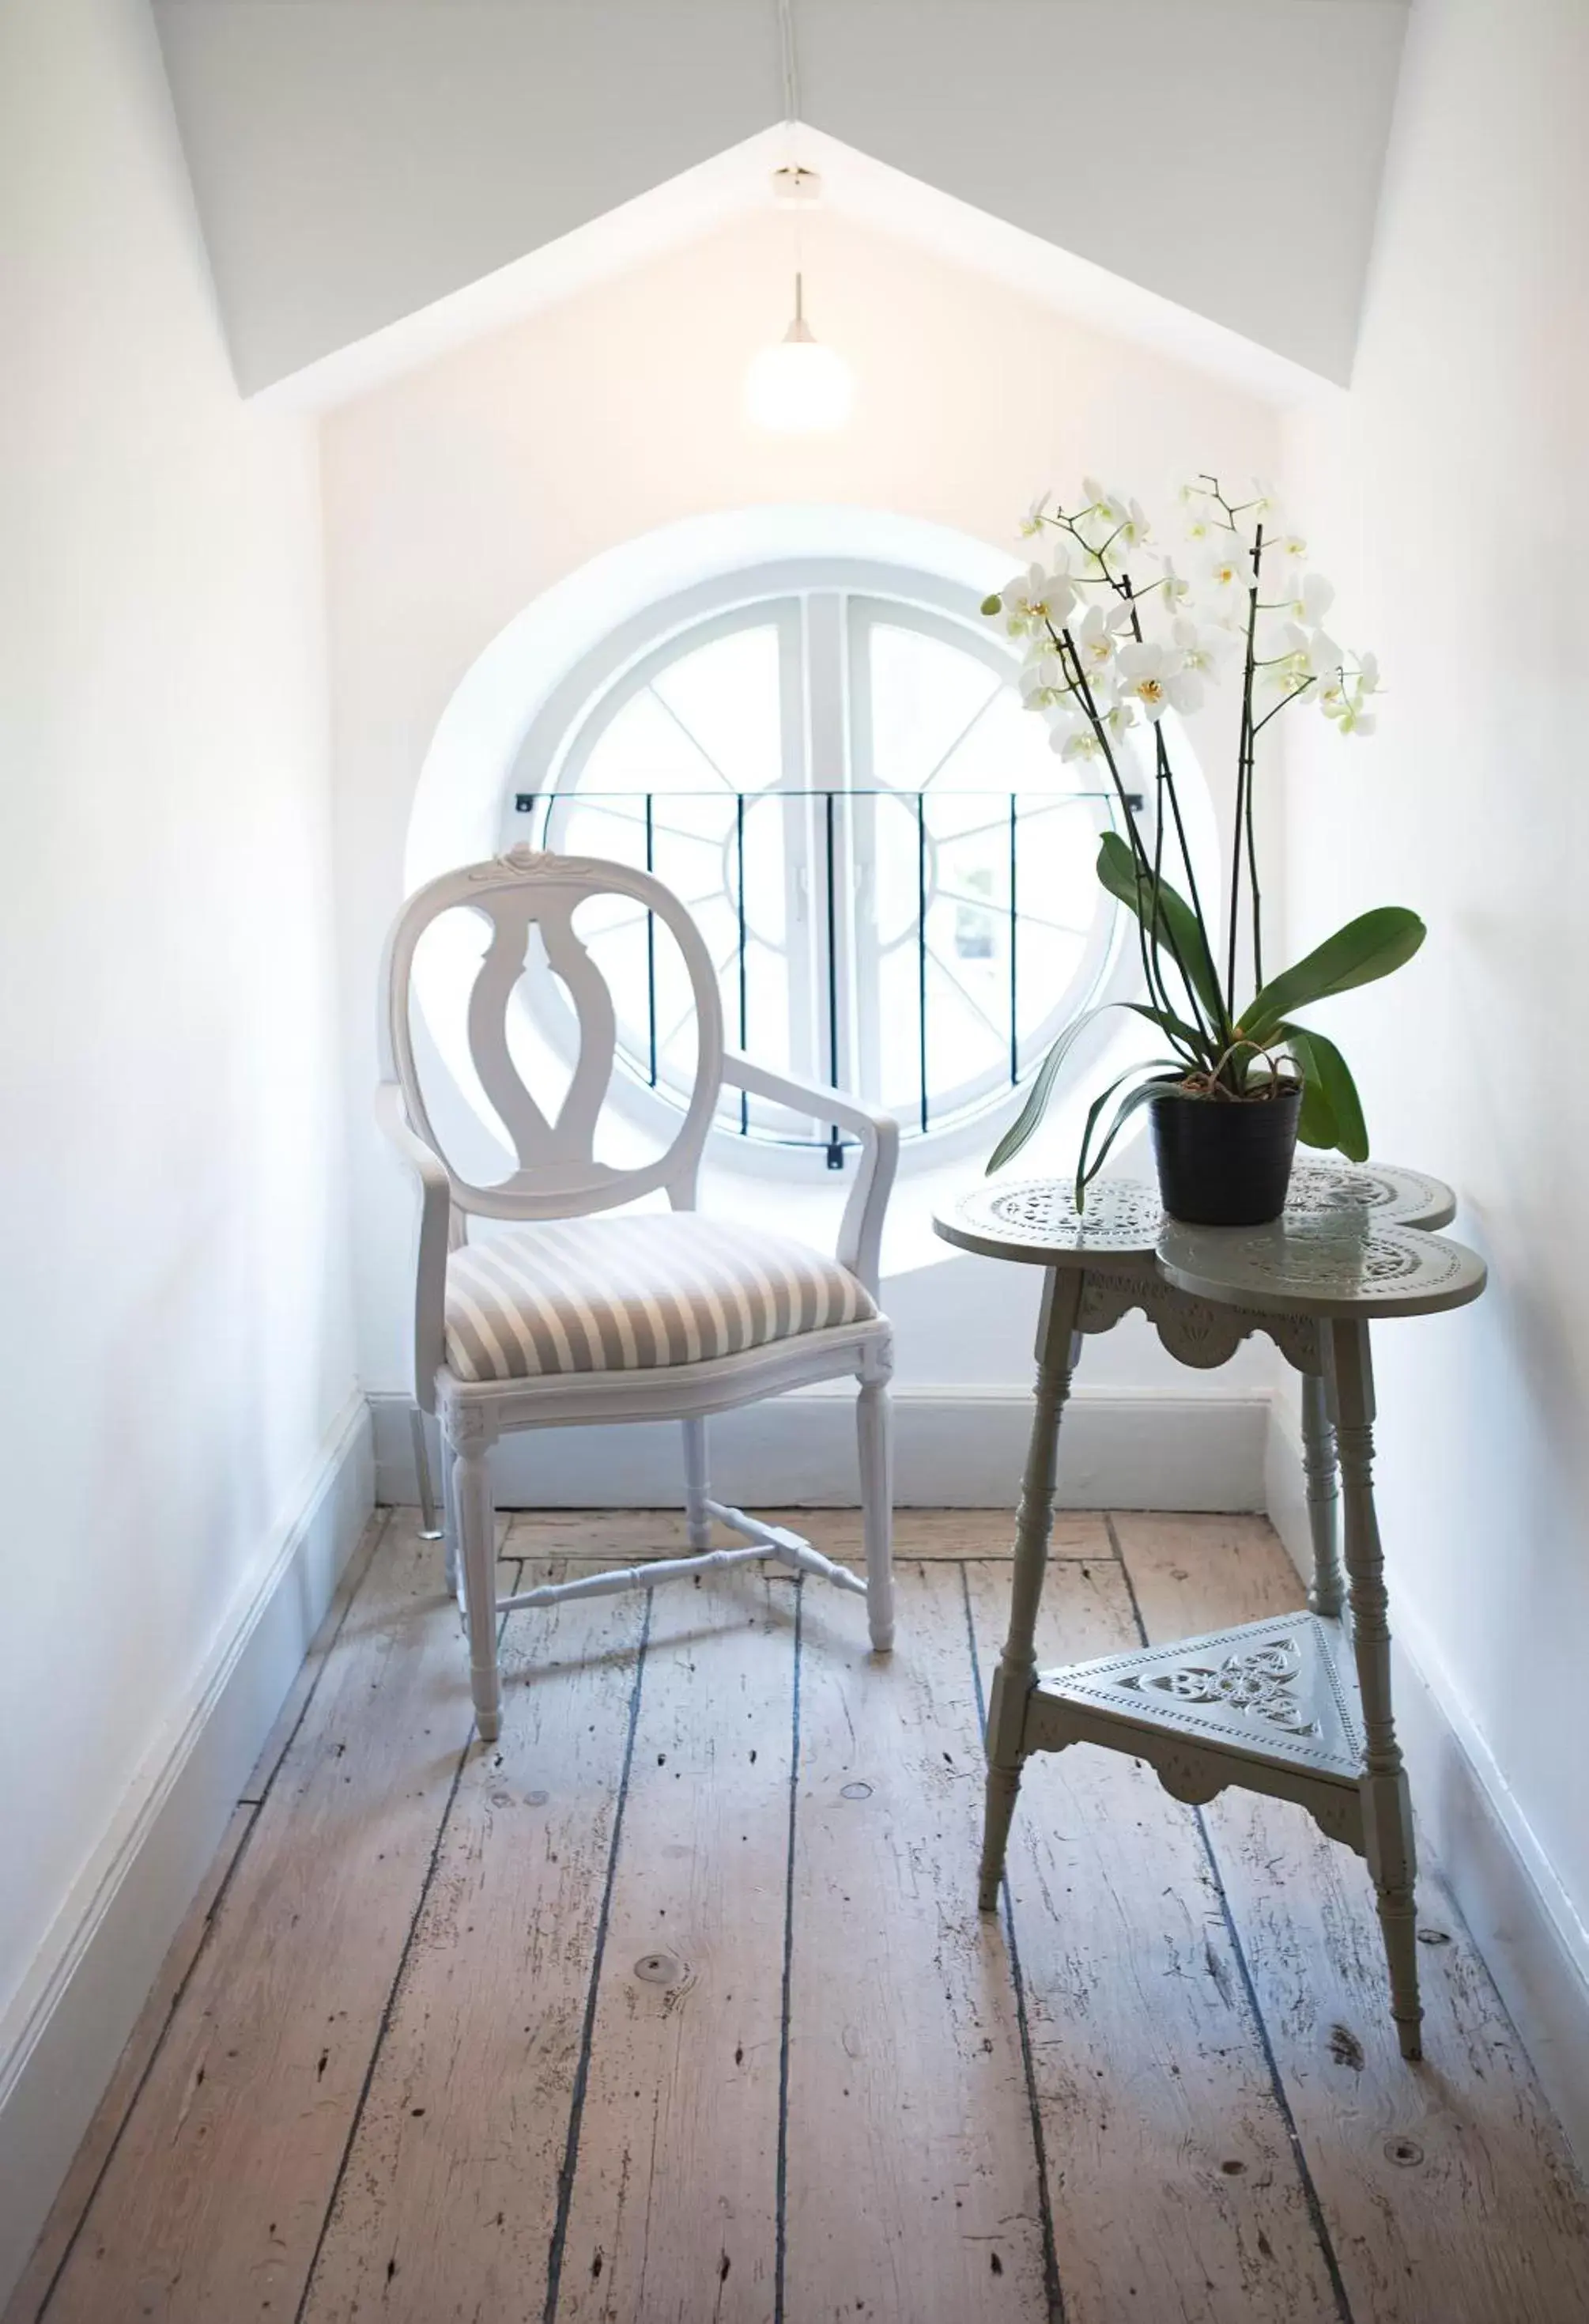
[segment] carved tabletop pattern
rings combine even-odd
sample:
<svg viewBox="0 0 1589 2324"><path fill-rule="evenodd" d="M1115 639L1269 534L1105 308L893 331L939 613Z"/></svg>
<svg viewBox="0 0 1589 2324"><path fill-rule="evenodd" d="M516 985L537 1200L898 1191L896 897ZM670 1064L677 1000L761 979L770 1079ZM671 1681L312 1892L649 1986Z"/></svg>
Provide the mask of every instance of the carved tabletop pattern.
<svg viewBox="0 0 1589 2324"><path fill-rule="evenodd" d="M1144 1180L1109 1177L1095 1181L1079 1213L1076 1207L1073 1179L1054 1178L984 1185L963 1196L934 1223L942 1238L987 1255L1043 1263L1095 1254L1146 1259L1153 1255L1167 1222L1155 1186ZM1424 1174L1378 1165L1356 1168L1300 1161L1293 1170L1284 1218L1287 1226L1372 1213L1377 1222L1428 1230L1444 1225L1454 1215L1455 1199L1448 1186Z"/></svg>

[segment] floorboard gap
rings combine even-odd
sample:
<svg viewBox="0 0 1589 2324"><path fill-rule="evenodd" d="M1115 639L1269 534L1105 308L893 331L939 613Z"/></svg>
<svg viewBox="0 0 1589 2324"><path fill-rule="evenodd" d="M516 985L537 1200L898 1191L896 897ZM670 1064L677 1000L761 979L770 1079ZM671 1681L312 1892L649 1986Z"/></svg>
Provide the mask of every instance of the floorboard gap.
<svg viewBox="0 0 1589 2324"><path fill-rule="evenodd" d="M473 1722L459 1753L434 1838L420 1887L382 2010L308 2269L295 2312L294 2324L303 2324L325 2244L364 2115L378 2063L435 1878L451 1815L475 1735ZM498 1623L499 1650L507 1618ZM510 1589L517 1590L521 1572L520 1566ZM306 1712L313 1694L312 1687L304 1707ZM276 1765L285 1760L285 1750Z"/></svg>
<svg viewBox="0 0 1589 2324"><path fill-rule="evenodd" d="M1046 2139L1042 2119L1022 1969L1007 1873L1001 1884L1002 1917L1009 1959L1018 2033L1030 2113L1038 2183L1045 2289L1050 2324L1065 2324L1065 2305L1058 2265L1057 2243L1052 2215ZM986 1748L987 1714L969 1588L967 1559L959 1561L971 1671L978 1727Z"/></svg>
<svg viewBox="0 0 1589 2324"><path fill-rule="evenodd" d="M780 2015L780 2052L777 2137L776 2175L774 2324L785 2324L786 2283L786 2211L788 2122L798 1789L800 1772L800 1715L804 1576L795 1578L791 1723L792 1737Z"/></svg>
<svg viewBox="0 0 1589 2324"><path fill-rule="evenodd" d="M543 2324L555 2324L578 2156L580 2136L611 1913L638 1723L655 1591L648 1588L629 1702L623 1758L614 1810L613 1827L592 1954L579 2053L571 2095L568 2129L563 2163L559 2172L556 2210L550 2246Z"/></svg>
<svg viewBox="0 0 1589 2324"><path fill-rule="evenodd" d="M1326 2267L1341 2324L1355 2324L1354 2315L1334 2245L1281 2070L1206 1817L1199 1806L1192 1812L1275 2099L1299 2173L1308 2212ZM1112 1515L1106 1514L1105 1522L1116 1559L1121 1570L1138 1639L1144 1647L1151 1645L1134 1585Z"/></svg>

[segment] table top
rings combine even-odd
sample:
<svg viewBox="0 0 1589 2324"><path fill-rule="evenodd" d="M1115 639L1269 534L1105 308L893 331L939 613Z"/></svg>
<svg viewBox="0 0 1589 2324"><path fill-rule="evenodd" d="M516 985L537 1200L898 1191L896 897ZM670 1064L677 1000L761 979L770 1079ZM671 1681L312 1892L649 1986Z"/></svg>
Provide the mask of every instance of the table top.
<svg viewBox="0 0 1589 2324"><path fill-rule="evenodd" d="M1157 1269L1175 1287L1197 1299L1265 1313L1371 1319L1439 1313L1474 1300L1483 1289L1487 1269L1477 1255L1455 1240L1381 1222L1373 1213L1341 1213L1247 1229L1216 1229L1168 1222L1157 1247Z"/></svg>
<svg viewBox="0 0 1589 2324"><path fill-rule="evenodd" d="M989 1257L1053 1267L1125 1266L1154 1273L1192 1298L1259 1312L1327 1316L1389 1317L1430 1314L1463 1305L1480 1296L1485 1281L1484 1263L1464 1245L1427 1231L1448 1222L1456 1209L1451 1189L1424 1174L1373 1164L1359 1167L1309 1162L1297 1165L1281 1219L1257 1228L1199 1228L1166 1218L1153 1186L1144 1181L1110 1177L1094 1182L1079 1213L1071 1180L1050 1179L985 1184L961 1197L933 1223L942 1240Z"/></svg>
<svg viewBox="0 0 1589 2324"><path fill-rule="evenodd" d="M1111 1177L1097 1179L1088 1190L1083 1213L1076 1210L1072 1179L1063 1178L984 1182L933 1219L940 1238L981 1255L1047 1266L1082 1266L1098 1258L1153 1259L1167 1222L1155 1186L1146 1180ZM1300 1161L1294 1169L1283 1222L1290 1225L1329 1215L1372 1213L1378 1222L1429 1230L1446 1225L1455 1214L1455 1195L1442 1182L1419 1173L1375 1164L1360 1167Z"/></svg>

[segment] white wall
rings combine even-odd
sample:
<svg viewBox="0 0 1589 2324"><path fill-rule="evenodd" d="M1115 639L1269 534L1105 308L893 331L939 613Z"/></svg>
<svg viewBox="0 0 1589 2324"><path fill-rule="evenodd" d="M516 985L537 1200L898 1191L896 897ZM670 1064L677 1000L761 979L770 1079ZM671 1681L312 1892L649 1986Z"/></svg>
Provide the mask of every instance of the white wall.
<svg viewBox="0 0 1589 2324"><path fill-rule="evenodd" d="M1589 1850L1581 1711L1589 1653L1589 1266L1580 1226L1589 1109L1576 1011L1589 971L1589 779L1580 699L1589 612L1589 244L1582 229L1589 210L1589 13L1579 0L1422 0L1415 8L1354 392L1338 413L1299 418L1288 465L1326 557L1364 615L1352 632L1381 649L1387 678L1379 737L1347 753L1323 734L1294 759L1290 899L1300 941L1370 902L1402 900L1425 913L1432 933L1421 956L1393 982L1336 1003L1331 1019L1360 1071L1376 1151L1452 1177L1464 1198L1457 1228L1487 1254L1493 1275L1487 1297L1462 1316L1380 1330L1382 1505L1399 1628L1484 1775L1513 1841L1588 1971ZM1445 1846L1459 1877L1473 1849Z"/></svg>
<svg viewBox="0 0 1589 2324"><path fill-rule="evenodd" d="M739 400L746 360L785 327L790 267L787 222L768 213L438 361L326 417L323 430L335 733L338 839L359 1248L362 1373L376 1390L407 1385L408 1262L413 1198L369 1127L376 970L383 932L402 895L402 847L418 774L442 710L473 660L526 604L574 567L652 528L706 510L794 502L878 507L1006 542L1033 490L1094 466L1166 498L1182 475L1209 466L1262 474L1278 448L1275 414L1248 395L824 213L808 223L805 272L816 327L850 356L859 383L856 420L841 437L822 443L757 437L740 420ZM900 1379L933 1387L1028 1383L1036 1286L1017 1271L964 1258L887 1287L900 1328ZM1194 1381L1130 1326L1090 1351L1087 1376L1095 1385L1194 1388ZM1211 1383L1218 1393L1260 1374L1248 1365ZM1199 737L1212 751L1222 734L1214 720Z"/></svg>
<svg viewBox="0 0 1589 2324"><path fill-rule="evenodd" d="M251 392L474 281L784 117L774 0L502 0L464 7L422 0L160 0L161 28L240 380ZM1339 381L1348 371L1405 12L1397 0L794 0L800 115L811 125Z"/></svg>
<svg viewBox="0 0 1589 2324"><path fill-rule="evenodd" d="M55 0L0 17L0 535L1 999L6 1147L0 1259L6 1519L0 1566L0 2093L6 2098L44 1995L186 1711L288 1535L354 1387L335 1065L316 447L301 424L250 414L233 385L145 0ZM14 2192L40 2162L32 2141L0 2156L0 2284ZM129 1950L161 1947L181 1894L155 1896ZM63 2088L57 2114L69 2155L78 2091Z"/></svg>

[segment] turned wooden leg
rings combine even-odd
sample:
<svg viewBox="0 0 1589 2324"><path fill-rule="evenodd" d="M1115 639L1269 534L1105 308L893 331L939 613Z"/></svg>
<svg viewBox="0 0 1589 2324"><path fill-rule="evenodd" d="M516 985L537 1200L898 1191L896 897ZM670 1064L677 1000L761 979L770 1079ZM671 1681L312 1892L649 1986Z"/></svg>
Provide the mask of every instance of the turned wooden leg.
<svg viewBox="0 0 1589 2324"><path fill-rule="evenodd" d="M443 1526L445 1542L444 1568L445 1585L450 1596L462 1604L462 1571L459 1549L459 1533L455 1480L455 1455L444 1433L440 1444Z"/></svg>
<svg viewBox="0 0 1589 2324"><path fill-rule="evenodd" d="M893 1479L891 1409L887 1380L862 1379L857 1400L858 1446L867 1571L867 1595L869 1637L874 1652L887 1653L892 1649L896 1631L892 1555Z"/></svg>
<svg viewBox="0 0 1589 2324"><path fill-rule="evenodd" d="M682 1423L684 1450L686 1528L690 1549L702 1552L709 1548L711 1540L711 1518L706 1505L710 1489L709 1482L707 1423L704 1419L690 1419Z"/></svg>
<svg viewBox="0 0 1589 2324"><path fill-rule="evenodd" d="M1336 1444L1323 1375L1308 1372L1301 1379L1301 1417L1308 1510L1312 1547L1313 1571L1308 1596L1309 1609L1318 1616L1339 1617L1345 1602L1345 1579L1341 1563Z"/></svg>
<svg viewBox="0 0 1589 2324"><path fill-rule="evenodd" d="M1345 1555L1364 1731L1364 1757L1360 1784L1366 1857L1375 1886L1389 1971L1392 2012L1403 2056L1416 2061L1421 2054L1414 1893L1416 1861L1409 1785L1395 1733L1392 1711L1388 1606L1372 1480L1373 1392L1367 1323L1339 1320L1330 1326L1332 1368L1345 1521Z"/></svg>
<svg viewBox="0 0 1589 2324"><path fill-rule="evenodd" d="M990 1692L986 1747L988 1765L978 1900L982 1911L995 1911L1021 1772L1026 1706L1037 1675L1033 1640L1046 1566L1054 1493L1059 1428L1080 1343L1075 1330L1084 1277L1080 1268L1050 1268L1046 1277L1036 1342L1037 1370L1034 1411L1017 1516L1009 1631Z"/></svg>
<svg viewBox="0 0 1589 2324"><path fill-rule="evenodd" d="M418 1496L421 1516L420 1537L428 1540L442 1538L433 1489L424 1415L416 1402L410 1408L411 1440L416 1473Z"/></svg>
<svg viewBox="0 0 1589 2324"><path fill-rule="evenodd" d="M494 1568L494 1512L488 1463L488 1446L481 1441L457 1448L454 1486L464 1580L464 1606L470 1655L472 1692L478 1730L482 1742L495 1740L501 1727L500 1686L497 1655L497 1616Z"/></svg>

